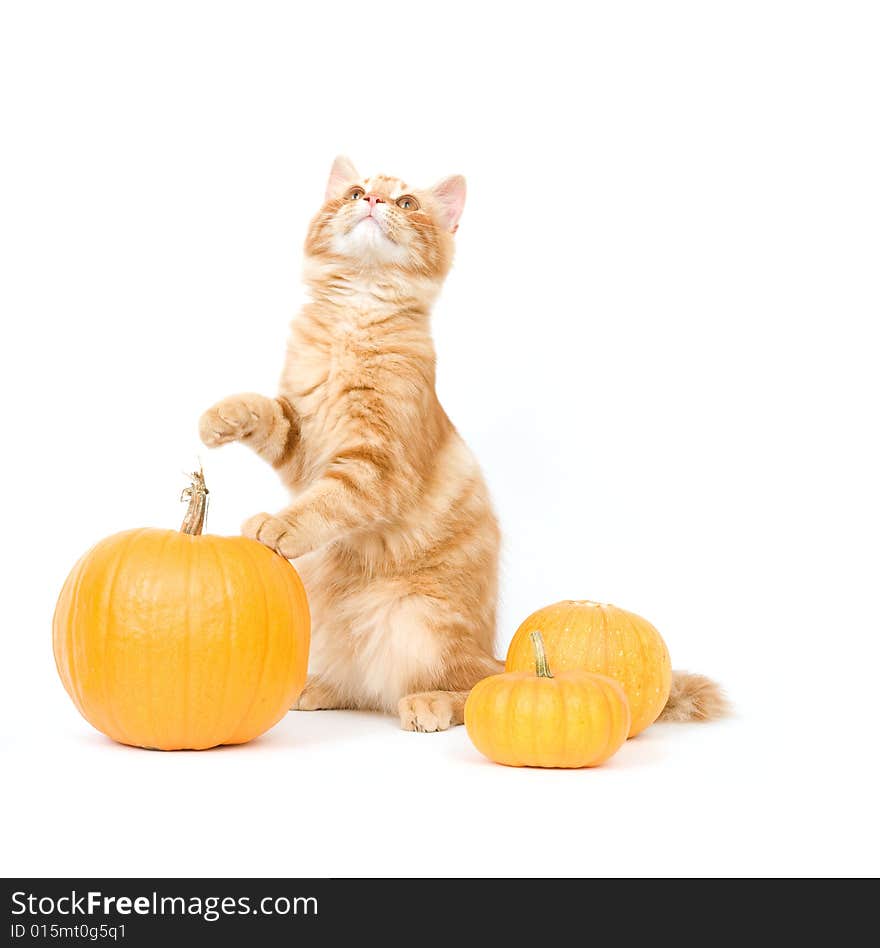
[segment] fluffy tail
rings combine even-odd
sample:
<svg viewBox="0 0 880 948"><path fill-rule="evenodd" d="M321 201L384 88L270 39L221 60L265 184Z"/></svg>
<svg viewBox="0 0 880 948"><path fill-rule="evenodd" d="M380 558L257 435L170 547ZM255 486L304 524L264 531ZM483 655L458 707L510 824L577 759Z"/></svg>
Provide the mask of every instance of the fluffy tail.
<svg viewBox="0 0 880 948"><path fill-rule="evenodd" d="M667 703L658 720L676 722L709 721L723 717L730 713L730 705L722 689L717 683L702 675L673 670L671 688Z"/></svg>

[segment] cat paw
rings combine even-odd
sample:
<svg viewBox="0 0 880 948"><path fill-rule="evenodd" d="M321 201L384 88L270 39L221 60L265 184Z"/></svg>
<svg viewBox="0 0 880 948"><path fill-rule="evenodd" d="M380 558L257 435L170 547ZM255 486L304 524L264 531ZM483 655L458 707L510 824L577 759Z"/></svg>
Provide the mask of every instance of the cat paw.
<svg viewBox="0 0 880 948"><path fill-rule="evenodd" d="M286 558L292 558L297 555L293 546L293 539L290 534L291 527L289 523L280 518L267 513L260 513L245 521L241 529L242 536L256 540L272 549Z"/></svg>
<svg viewBox="0 0 880 948"><path fill-rule="evenodd" d="M308 680L292 710L311 711L325 709L333 709L339 707L332 697L328 689L313 677Z"/></svg>
<svg viewBox="0 0 880 948"><path fill-rule="evenodd" d="M248 437L262 426L266 399L256 395L236 395L225 398L203 413L199 422L199 432L201 439L206 446L213 447Z"/></svg>
<svg viewBox="0 0 880 948"><path fill-rule="evenodd" d="M452 695L446 692L428 692L406 696L399 701L398 708L401 728L408 731L425 732L434 732L446 730L453 726L462 723L457 713L458 709L456 701Z"/></svg>

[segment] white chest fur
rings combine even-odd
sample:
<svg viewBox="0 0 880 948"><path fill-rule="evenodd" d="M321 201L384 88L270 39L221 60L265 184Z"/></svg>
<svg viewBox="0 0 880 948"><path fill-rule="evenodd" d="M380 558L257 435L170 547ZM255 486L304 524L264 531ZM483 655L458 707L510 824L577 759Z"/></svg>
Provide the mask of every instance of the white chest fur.
<svg viewBox="0 0 880 948"><path fill-rule="evenodd" d="M320 581L323 555L318 553L311 564L304 564L303 576L314 612L314 632L310 655L310 670L331 680L342 694L355 698L358 705L394 711L400 698L410 691L415 683L435 680L442 666L441 640L431 631L435 608L425 599L409 594L404 586L392 580L375 580L331 603L321 602Z"/></svg>

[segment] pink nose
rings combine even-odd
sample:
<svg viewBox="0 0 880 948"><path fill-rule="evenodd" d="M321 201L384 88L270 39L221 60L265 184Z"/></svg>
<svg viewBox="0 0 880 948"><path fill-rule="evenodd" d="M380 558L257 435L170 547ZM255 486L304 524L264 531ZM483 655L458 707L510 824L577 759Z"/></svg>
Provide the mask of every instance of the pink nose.
<svg viewBox="0 0 880 948"><path fill-rule="evenodd" d="M377 194L373 193L369 193L364 196L364 200L368 201L370 205L371 209L378 203L385 203L385 199Z"/></svg>

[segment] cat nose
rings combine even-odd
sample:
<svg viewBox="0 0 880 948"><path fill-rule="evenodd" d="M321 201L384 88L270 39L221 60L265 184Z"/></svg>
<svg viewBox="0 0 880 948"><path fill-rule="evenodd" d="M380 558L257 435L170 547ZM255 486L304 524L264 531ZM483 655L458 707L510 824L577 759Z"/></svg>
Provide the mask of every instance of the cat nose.
<svg viewBox="0 0 880 948"><path fill-rule="evenodd" d="M372 209L377 203L385 203L385 199L379 195L374 193L364 195L364 200L368 201Z"/></svg>

